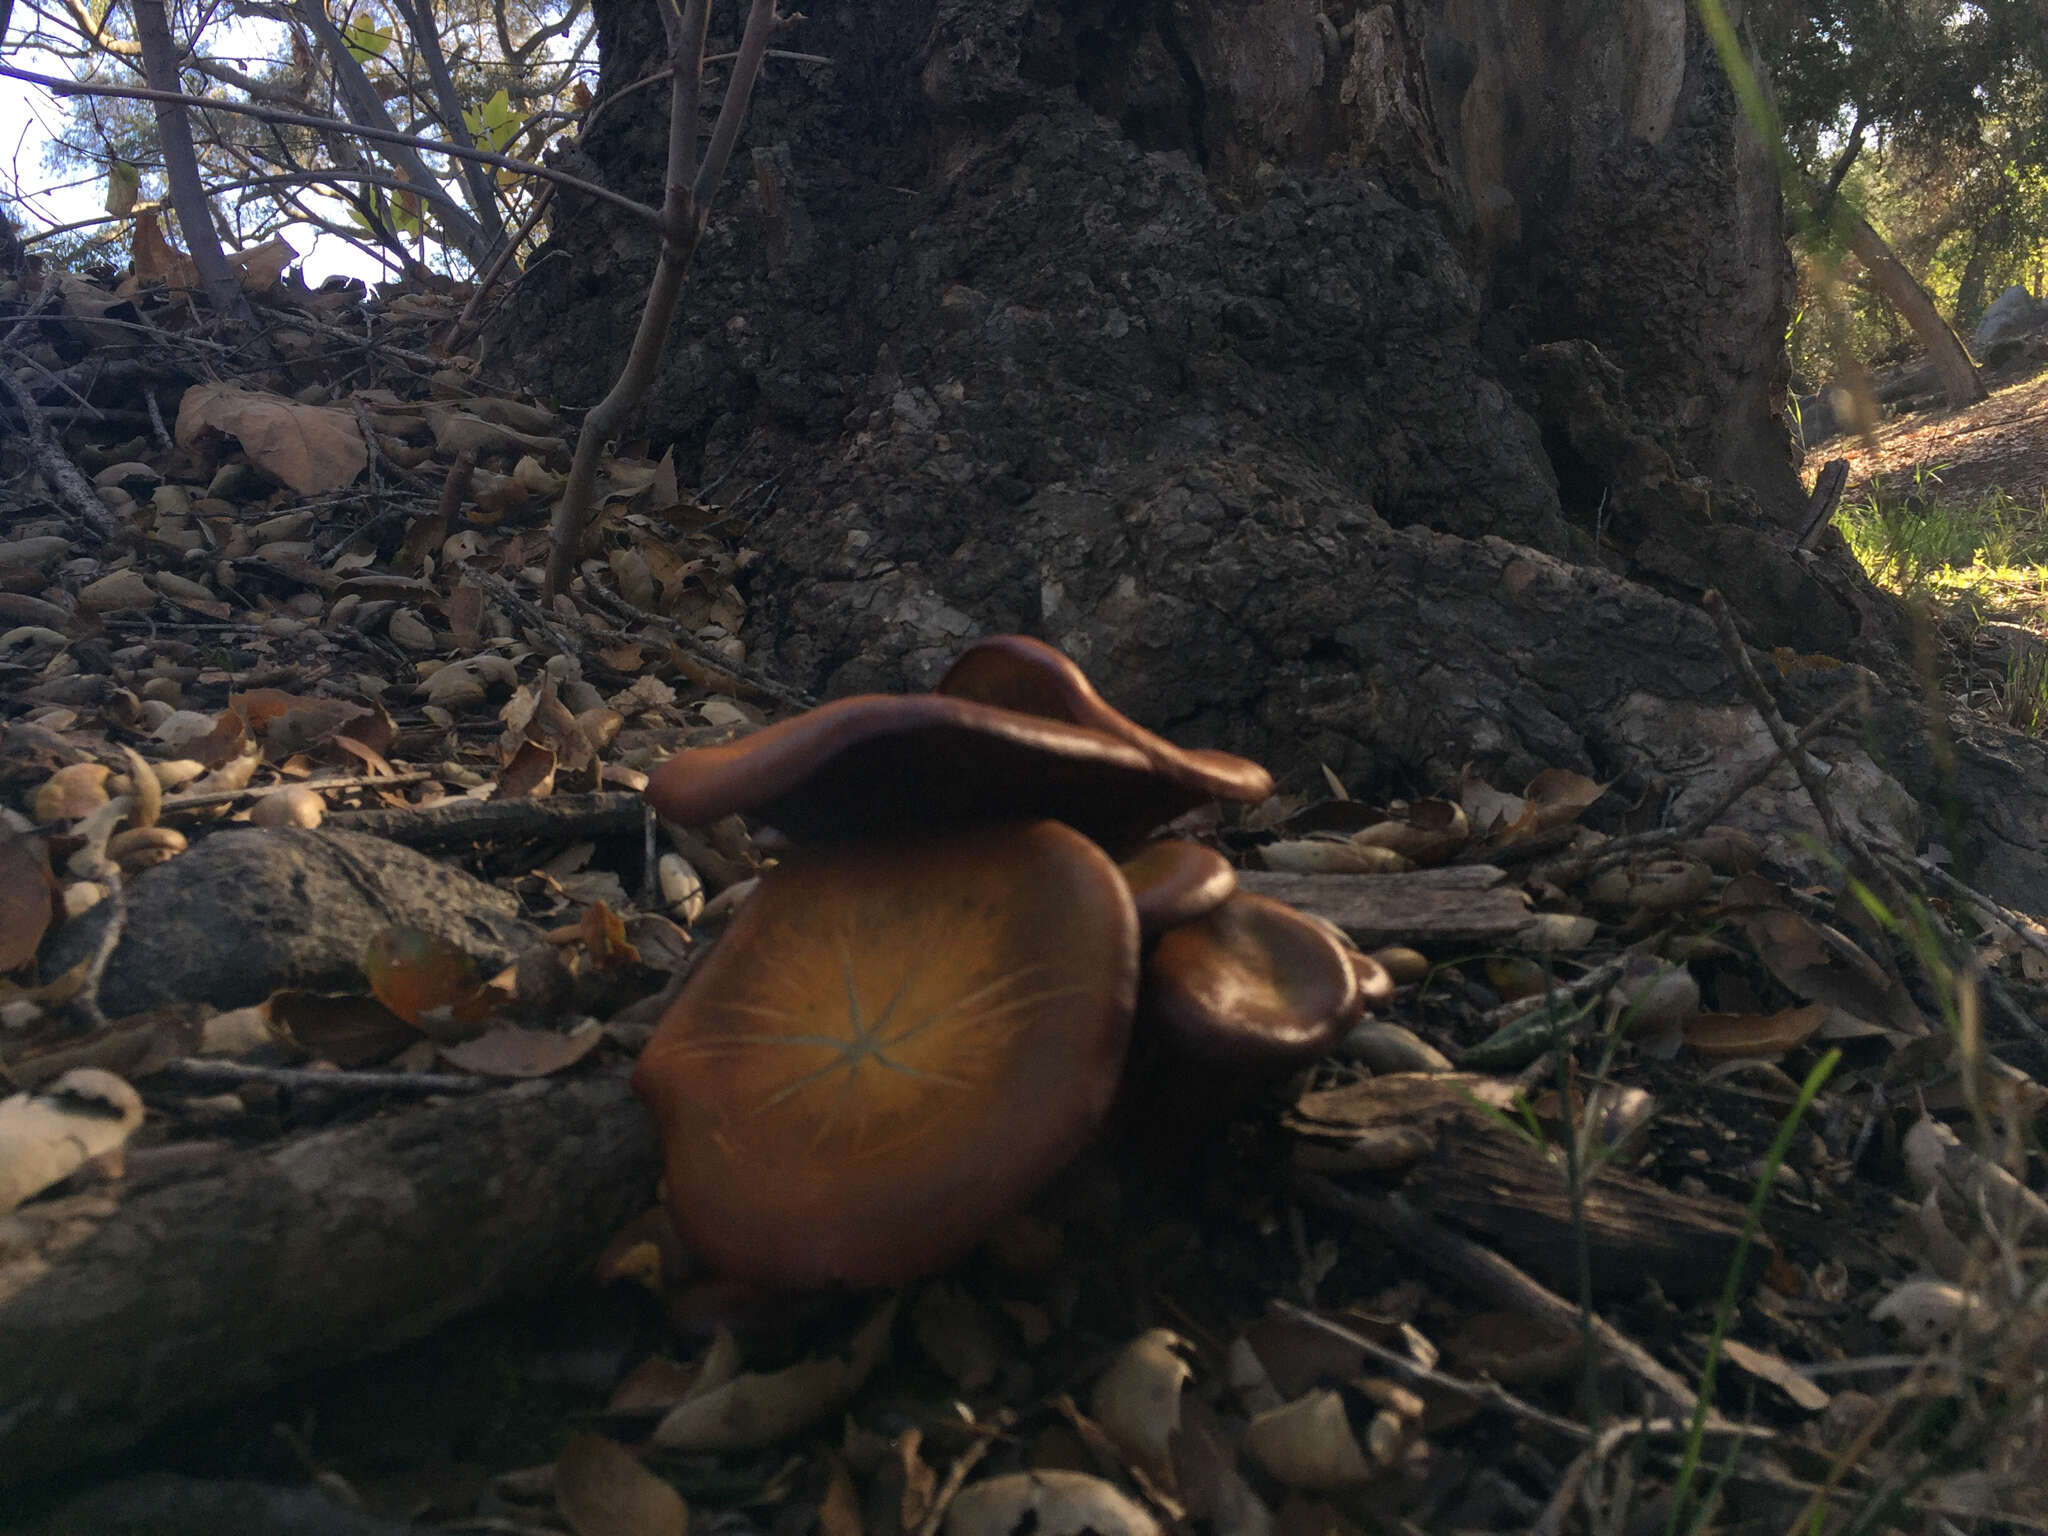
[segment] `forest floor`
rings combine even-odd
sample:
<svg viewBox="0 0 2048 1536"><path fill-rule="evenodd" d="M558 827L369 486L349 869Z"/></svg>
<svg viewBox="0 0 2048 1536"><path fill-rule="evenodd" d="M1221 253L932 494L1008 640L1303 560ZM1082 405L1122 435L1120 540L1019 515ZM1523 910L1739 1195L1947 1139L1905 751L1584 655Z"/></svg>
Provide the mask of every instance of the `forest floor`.
<svg viewBox="0 0 2048 1536"><path fill-rule="evenodd" d="M1818 445L1808 454L1805 469L1809 480L1828 459L1844 456L1850 463L1850 495L1884 485L1901 493L1931 481L1945 498L1970 498L2000 491L2012 501L2039 509L2048 490L2048 370L1997 383L1988 399L1964 410L1933 410L1903 415L1883 424L1872 443L1842 436Z"/></svg>
<svg viewBox="0 0 2048 1536"><path fill-rule="evenodd" d="M654 1151L623 1079L667 999L769 853L739 826L657 832L636 797L656 763L808 703L746 659L745 553L722 542L761 487L689 488L660 444L626 446L604 466L603 513L574 593L544 604L537 572L573 426L538 404L489 394L448 340L460 295L315 293L252 276L270 352L237 352L158 288L117 296L71 277L0 343L0 659L0 1031L16 1129L0 1182L0 1527L15 1531L663 1532L723 1536L1161 1536L1374 1536L1374 1532L1725 1529L1955 1528L1993 1510L2009 1529L2048 1530L2044 1314L2024 1260L2048 1208L2004 1163L2048 1104L2048 934L1903 852L1874 877L1910 889L1884 913L1807 880L1739 831L1654 825L1663 812L1568 771L1396 806L1278 797L1183 830L1226 855L1237 883L1337 925L1317 952L1374 979L1378 1010L1325 1060L1187 1148L1178 1135L1210 1089L1158 1101L962 1262L891 1299L836 1296L743 1314L735 1339L656 1218L617 1227L653 1192ZM1967 414L1903 423L1883 438L1903 465L1945 462L1932 431L2017 464L2048 387L2033 379L1994 397L2016 425L1972 432ZM1730 620L1729 666L1752 665Z"/></svg>

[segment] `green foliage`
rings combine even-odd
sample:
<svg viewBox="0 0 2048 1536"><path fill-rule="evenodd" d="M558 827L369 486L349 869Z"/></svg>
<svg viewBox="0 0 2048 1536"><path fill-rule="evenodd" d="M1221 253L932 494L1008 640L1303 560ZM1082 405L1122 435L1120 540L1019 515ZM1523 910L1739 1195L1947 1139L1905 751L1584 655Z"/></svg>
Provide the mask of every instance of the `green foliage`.
<svg viewBox="0 0 2048 1536"><path fill-rule="evenodd" d="M358 63L367 64L373 60L382 58L388 51L394 39L394 33L361 14L352 14L340 30L345 46Z"/></svg>
<svg viewBox="0 0 2048 1536"><path fill-rule="evenodd" d="M1843 499L1834 522L1873 581L1904 593L1927 591L1953 596L2011 580L2014 572L2048 566L2048 507L2028 507L1998 489L1968 498L1941 494L1939 469L1924 469L1916 474L1909 490L1876 479L1862 495Z"/></svg>

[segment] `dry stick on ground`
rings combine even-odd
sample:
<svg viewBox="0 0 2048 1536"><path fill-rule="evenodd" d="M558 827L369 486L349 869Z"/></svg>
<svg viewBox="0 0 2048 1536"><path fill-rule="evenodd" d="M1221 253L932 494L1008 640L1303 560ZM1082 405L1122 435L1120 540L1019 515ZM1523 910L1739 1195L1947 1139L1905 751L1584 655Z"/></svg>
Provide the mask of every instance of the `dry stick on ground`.
<svg viewBox="0 0 2048 1536"><path fill-rule="evenodd" d="M1876 850L1901 880L1916 880L1930 876L1952 894L1981 908L1982 914L1995 917L2008 926L2019 940L2048 959L2048 942L2034 931L2032 921L1957 880L1925 857L1914 857L1882 845ZM2001 1012L2036 1042L2048 1043L2048 1030L2021 1007L1998 976L1987 967L1980 970L1976 979ZM1968 953L1970 945L1952 922L1945 925ZM1930 916L1939 919L1929 905Z"/></svg>
<svg viewBox="0 0 2048 1536"><path fill-rule="evenodd" d="M506 607L529 627L544 636L560 653L580 658L585 650L583 637L564 626L540 606L520 594L509 581L495 574L471 567L463 573L463 579Z"/></svg>
<svg viewBox="0 0 2048 1536"><path fill-rule="evenodd" d="M1817 765L1798 743L1749 658L1746 645L1725 602L1716 588L1707 590L1701 603L1713 622L1740 689L1755 708L1783 757L1790 763L1813 804L1831 843L1850 852L1866 865L1875 864L1861 840L1848 833L1836 813Z"/></svg>
<svg viewBox="0 0 2048 1536"><path fill-rule="evenodd" d="M1902 906L1900 890L1888 869L1881 864L1864 838L1842 822L1826 789L1822 768L1797 740L1753 666L1731 612L1717 590L1709 588L1701 601L1715 627L1740 687L1758 713L1782 755L1789 761L1816 810L1830 844L1845 851L1852 862L1851 873L1865 880L1891 905Z"/></svg>
<svg viewBox="0 0 2048 1536"><path fill-rule="evenodd" d="M1587 1323L1579 1308L1540 1284L1507 1259L1438 1225L1398 1195L1370 1197L1351 1192L1324 1176L1298 1171L1289 1176L1289 1187L1302 1199L1350 1218L1379 1235L1390 1238L1405 1251L1498 1304L1577 1334ZM1590 1319L1590 1331L1601 1352L1688 1415L1697 1409L1697 1396L1682 1379L1597 1314ZM1706 1419L1711 1429L1724 1430L1730 1426L1715 1412Z"/></svg>
<svg viewBox="0 0 2048 1536"><path fill-rule="evenodd" d="M168 815L184 811L270 797L292 789L303 788L321 792L370 788L387 788L434 779L438 776L428 770L407 770L390 774L349 775L307 780L293 780L271 785L247 787L236 790L196 792L190 794L165 796L161 804L161 814Z"/></svg>
<svg viewBox="0 0 2048 1536"><path fill-rule="evenodd" d="M639 834L646 802L637 791L603 791L585 794L489 801L462 797L419 808L357 810L330 815L324 824L329 828L366 833L419 848L469 846L480 842L544 837L585 839Z"/></svg>
<svg viewBox="0 0 2048 1536"><path fill-rule="evenodd" d="M1574 1441L1586 1441L1592 1437L1586 1426L1525 1401L1493 1381L1470 1381L1429 1368L1311 1311L1280 1299L1271 1303L1274 1313L1339 1339L1412 1386L1425 1386L1501 1412Z"/></svg>
<svg viewBox="0 0 2048 1536"><path fill-rule="evenodd" d="M804 691L777 682L758 669L724 655L702 641L677 620L638 608L594 581L585 580L585 601L623 623L653 623L669 630L677 645L705 666L733 677L742 685L781 704L801 710L816 706L816 698Z"/></svg>
<svg viewBox="0 0 2048 1536"><path fill-rule="evenodd" d="M566 488L554 512L545 594L548 601L567 591L575 575L585 528L594 506L598 460L604 448L646 396L660 365L687 269L703 233L713 196L722 177L771 37L783 25L774 0L752 0L742 41L701 166L697 162L698 119L709 0L687 0L680 14L671 0L660 7L675 76L672 82L665 195L660 214L661 250L629 356L609 394L585 417Z"/></svg>
<svg viewBox="0 0 2048 1536"><path fill-rule="evenodd" d="M1764 783L1786 758L1780 750L1748 771L1711 804L1679 827L1654 829L1609 840L1592 849L1535 869L1532 876L1562 885L1583 878L1644 851L1669 847L1703 835L1743 797ZM1864 699L1860 687L1833 702L1800 730L1794 742L1802 749Z"/></svg>
<svg viewBox="0 0 2048 1536"><path fill-rule="evenodd" d="M232 1061L180 1058L164 1064L157 1072L195 1085L233 1088L255 1084L292 1090L376 1094L385 1093L420 1096L475 1093L495 1085L493 1079L463 1074L391 1072L342 1070L328 1071L248 1065Z"/></svg>
<svg viewBox="0 0 2048 1536"><path fill-rule="evenodd" d="M30 458L60 503L102 540L114 540L123 531L120 524L76 466L68 458L50 430L43 409L9 367L0 362L0 387L18 410L26 427Z"/></svg>

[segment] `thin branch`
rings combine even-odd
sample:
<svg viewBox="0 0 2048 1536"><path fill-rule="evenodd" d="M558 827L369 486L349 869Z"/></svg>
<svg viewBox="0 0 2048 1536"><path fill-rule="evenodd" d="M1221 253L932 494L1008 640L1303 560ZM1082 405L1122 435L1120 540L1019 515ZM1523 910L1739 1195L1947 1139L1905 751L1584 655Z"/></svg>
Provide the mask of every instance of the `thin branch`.
<svg viewBox="0 0 2048 1536"><path fill-rule="evenodd" d="M621 208L646 223L660 227L659 211L600 185L541 164L477 149L468 149L439 140L334 119L255 105L143 88L80 82L45 75L0 63L0 76L34 84L60 95L79 95L171 103L251 117L266 122L348 134L374 142L398 144L457 159L467 158L540 178Z"/></svg>
<svg viewBox="0 0 2048 1536"><path fill-rule="evenodd" d="M252 319L245 297L222 252L202 182L189 119L182 103L158 101L154 107L171 200L176 209L189 255L213 312L246 323ZM131 8L141 46L143 71L152 89L177 95L179 51L172 35L165 0L132 0Z"/></svg>

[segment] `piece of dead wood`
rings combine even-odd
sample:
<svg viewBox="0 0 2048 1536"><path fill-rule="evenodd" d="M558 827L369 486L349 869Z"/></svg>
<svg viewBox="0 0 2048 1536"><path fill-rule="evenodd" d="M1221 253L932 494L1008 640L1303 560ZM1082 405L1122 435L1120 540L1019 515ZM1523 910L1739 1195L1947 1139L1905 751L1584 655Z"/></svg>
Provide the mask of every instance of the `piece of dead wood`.
<svg viewBox="0 0 2048 1536"><path fill-rule="evenodd" d="M1515 1084L1475 1073L1383 1075L1302 1094L1285 1121L1297 1140L1296 1165L1320 1172L1358 1168L1382 1174L1406 1173L1402 1191L1416 1209L1478 1233L1548 1284L1576 1291L1579 1238L1562 1165L1500 1125L1516 1094ZM1608 1163L1588 1179L1581 1212L1596 1294L1633 1298L1651 1278L1672 1298L1687 1301L1718 1293L1739 1242L1744 1212L1731 1201L1686 1196ZM1761 1233L1750 1248L1750 1275L1760 1272L1774 1250ZM1401 1158L1387 1156L1389 1133L1399 1131ZM1344 1154L1355 1145L1364 1154L1349 1164Z"/></svg>
<svg viewBox="0 0 2048 1536"><path fill-rule="evenodd" d="M1489 942L1504 939L1529 926L1533 920L1525 897L1496 866L1476 864L1424 869L1385 875L1307 875L1266 871L1242 871L1238 877L1240 887L1333 923L1366 950L1392 942L1417 943Z"/></svg>
<svg viewBox="0 0 2048 1536"><path fill-rule="evenodd" d="M109 1183L66 1197L30 1202L0 1220L0 1487L42 1477L119 1450L178 1417L247 1397L294 1378L400 1346L483 1304L586 1282L593 1259L617 1228L652 1201L658 1163L653 1127L632 1099L623 1066L534 1081L445 1103L398 1108L366 1121L245 1152L152 1182Z"/></svg>
<svg viewBox="0 0 2048 1536"><path fill-rule="evenodd" d="M1402 1191L1419 1210L1473 1232L1553 1287L1576 1290L1579 1240L1563 1169L1526 1143L1495 1129L1467 1132L1453 1126L1436 1152L1413 1170ZM1675 1302L1692 1302L1718 1293L1734 1260L1743 1224L1743 1209L1730 1201L1684 1195L1609 1164L1594 1171L1585 1183L1581 1214L1596 1296L1633 1298L1653 1279ZM1761 1232L1750 1246L1745 1284L1761 1272L1776 1250Z"/></svg>
<svg viewBox="0 0 2048 1536"><path fill-rule="evenodd" d="M326 827L367 833L420 849L539 837L579 839L639 834L646 811L644 797L633 791L600 791L591 793L485 801L461 797L418 808L375 808L333 813L326 818Z"/></svg>
<svg viewBox="0 0 2048 1536"><path fill-rule="evenodd" d="M1795 547L1804 551L1812 548L1831 519L1846 486L1850 467L1847 459L1835 458L1827 461L1818 476L1805 513Z"/></svg>

